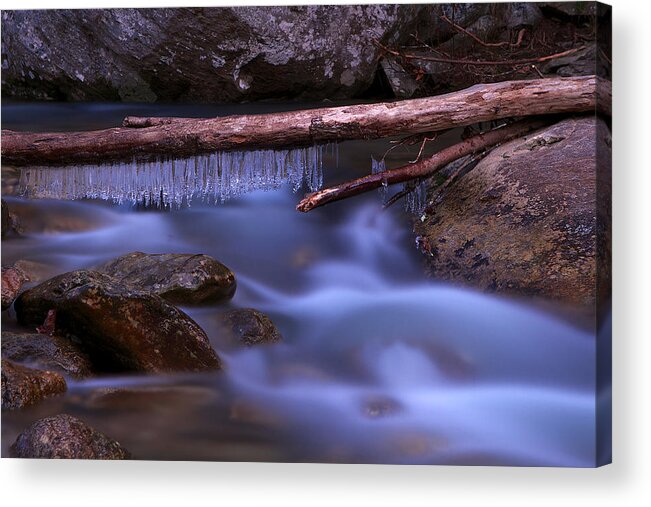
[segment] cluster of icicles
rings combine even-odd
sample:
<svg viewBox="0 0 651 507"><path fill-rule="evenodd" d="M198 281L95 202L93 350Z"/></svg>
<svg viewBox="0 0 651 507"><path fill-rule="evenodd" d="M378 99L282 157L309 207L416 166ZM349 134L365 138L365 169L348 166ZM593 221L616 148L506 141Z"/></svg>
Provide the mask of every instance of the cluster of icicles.
<svg viewBox="0 0 651 507"><path fill-rule="evenodd" d="M331 144L284 150L264 150L220 152L183 159L165 159L94 165L26 168L21 171L20 186L23 194L31 198L76 199L100 199L158 208L165 207L178 208L185 205L190 205L193 199L216 204L255 190L274 190L288 183L296 192L305 186L311 191L319 190L323 183L323 159L328 155L338 159L338 149L336 144Z"/></svg>
<svg viewBox="0 0 651 507"><path fill-rule="evenodd" d="M338 146L335 142L329 144L283 150L263 150L220 152L181 159L163 159L102 164L55 167L38 167L26 168L21 171L20 186L22 192L26 197L75 200L80 199L104 199L120 204L124 203L160 208L179 208L185 205L190 206L194 198L212 204L222 203L245 193L257 190L274 190L288 183L296 193L305 186L310 191L317 191L322 187L324 158L328 156L333 158L338 166ZM425 186L421 183L405 196L405 209L412 213L421 213L425 206ZM372 158L372 173L386 170L384 159L378 161ZM381 190L384 200L388 197L388 189L386 183Z"/></svg>
<svg viewBox="0 0 651 507"><path fill-rule="evenodd" d="M427 196L426 194L427 187L424 181L422 181L417 183L415 187L406 194L404 200L404 206L406 211L410 213L419 215L422 214L425 209L427 204L426 200ZM372 157L372 173L375 174L386 171L386 166L384 158L377 160ZM380 193L384 203L387 203L389 198L388 185L385 179L380 189ZM407 183L405 183L402 189L406 188Z"/></svg>

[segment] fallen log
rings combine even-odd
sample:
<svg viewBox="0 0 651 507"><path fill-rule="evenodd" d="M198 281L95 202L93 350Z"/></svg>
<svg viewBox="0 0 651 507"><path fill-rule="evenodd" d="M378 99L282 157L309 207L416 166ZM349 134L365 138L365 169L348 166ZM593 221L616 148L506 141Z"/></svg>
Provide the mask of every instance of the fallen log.
<svg viewBox="0 0 651 507"><path fill-rule="evenodd" d="M438 96L394 102L344 106L257 115L245 115L203 119L165 118L126 119L127 126L95 131L55 133L28 133L2 130L2 151L3 163L15 165L56 165L105 162L162 157L184 157L208 152L244 149L279 148L358 139L372 139L438 131L460 126L510 117L582 112L599 110L605 114L610 115L610 83L594 76L511 81L476 85L464 90Z"/></svg>
<svg viewBox="0 0 651 507"><path fill-rule="evenodd" d="M421 178L431 175L449 163L467 155L473 154L496 145L524 135L529 132L543 127L550 123L542 119L524 120L471 137L440 151L428 158L416 163L369 175L309 194L295 206L298 211L307 212L317 207L376 189L384 185L390 185Z"/></svg>

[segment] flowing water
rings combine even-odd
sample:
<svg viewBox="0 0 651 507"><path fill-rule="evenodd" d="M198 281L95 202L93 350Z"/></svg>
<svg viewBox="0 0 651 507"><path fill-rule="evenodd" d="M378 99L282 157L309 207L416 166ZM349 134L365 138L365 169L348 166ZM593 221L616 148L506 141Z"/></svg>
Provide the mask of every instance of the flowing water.
<svg viewBox="0 0 651 507"><path fill-rule="evenodd" d="M9 205L26 217L25 237L2 241L2 264L24 259L42 264L48 276L93 265L131 251L206 253L229 265L238 278L238 292L226 307L182 308L204 328L226 365L225 372L174 376L121 376L69 382L69 393L26 410L3 413L2 436L3 455L18 433L34 419L60 412L76 415L120 441L137 458L147 459L496 464L591 466L595 463L595 334L531 305L444 284L425 277L410 227L410 217L397 206L383 212L381 196L373 193L302 214L293 210L302 192L292 193L292 182L236 196L221 204L200 200L159 212L119 201L7 198ZM285 337L283 344L235 351L219 340L216 315L225 308L254 307L269 315ZM378 161L389 145L381 142L342 143L338 148L338 165L333 151L323 151L323 172L326 184L371 172L372 156ZM3 129L36 116L40 128L62 122L62 106L13 105L3 108ZM77 106L66 127L82 129L118 123L115 117L133 112L125 106ZM392 163L402 163L414 154L393 150ZM15 326L11 312L3 312L3 330ZM179 107L157 113L187 115L193 112ZM224 113L225 108L203 114Z"/></svg>

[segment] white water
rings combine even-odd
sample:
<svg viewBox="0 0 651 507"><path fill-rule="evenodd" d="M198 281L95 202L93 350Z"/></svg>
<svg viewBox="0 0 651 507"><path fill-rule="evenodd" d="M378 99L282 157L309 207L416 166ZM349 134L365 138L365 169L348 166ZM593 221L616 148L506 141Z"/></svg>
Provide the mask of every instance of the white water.
<svg viewBox="0 0 651 507"><path fill-rule="evenodd" d="M257 308L271 315L286 339L282 346L234 352L224 346L216 335L215 308L185 309L207 332L228 366L226 375L186 378L170 382L218 388L229 399L244 400L283 420L281 436L260 430L274 445L273 459L414 463L481 463L587 466L594 464L595 372L595 341L592 335L524 305L422 279L408 232L397 220L401 215L382 212L374 197L348 204L335 215L324 212L305 216L292 210L296 197L288 190L271 193L253 193L218 208L202 205L171 213L140 213L88 203L33 202L44 215L68 206L102 224L91 231L53 235L42 234L4 245L3 258L25 258L54 265L59 272L88 266L131 250L210 253L232 267L238 276L238 291L231 306ZM213 448L202 440L220 441L214 432L236 431L237 423L219 420L214 427L205 412L229 410L219 402L200 402L188 415L183 404L165 425L154 410L137 415L144 425L155 425L151 441L136 432L120 410L95 413L84 401L95 389L142 383L140 378L74 383L64 409L89 419L117 436L140 457L191 459L266 459L258 447L249 454L225 454L223 444ZM394 408L372 418L374 402ZM169 383L170 379L148 379L148 383Z"/></svg>

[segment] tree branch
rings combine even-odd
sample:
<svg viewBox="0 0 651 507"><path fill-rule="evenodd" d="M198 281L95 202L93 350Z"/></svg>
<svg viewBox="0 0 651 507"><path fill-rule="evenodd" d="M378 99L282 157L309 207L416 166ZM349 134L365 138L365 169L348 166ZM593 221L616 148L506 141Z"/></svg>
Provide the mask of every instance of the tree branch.
<svg viewBox="0 0 651 507"><path fill-rule="evenodd" d="M343 183L308 195L297 204L296 209L302 212L307 212L317 207L376 189L383 185L389 185L429 176L451 162L464 156L476 153L493 146L523 135L533 130L538 129L550 123L540 119L524 120L474 136L440 151L429 158L416 163L370 175Z"/></svg>

